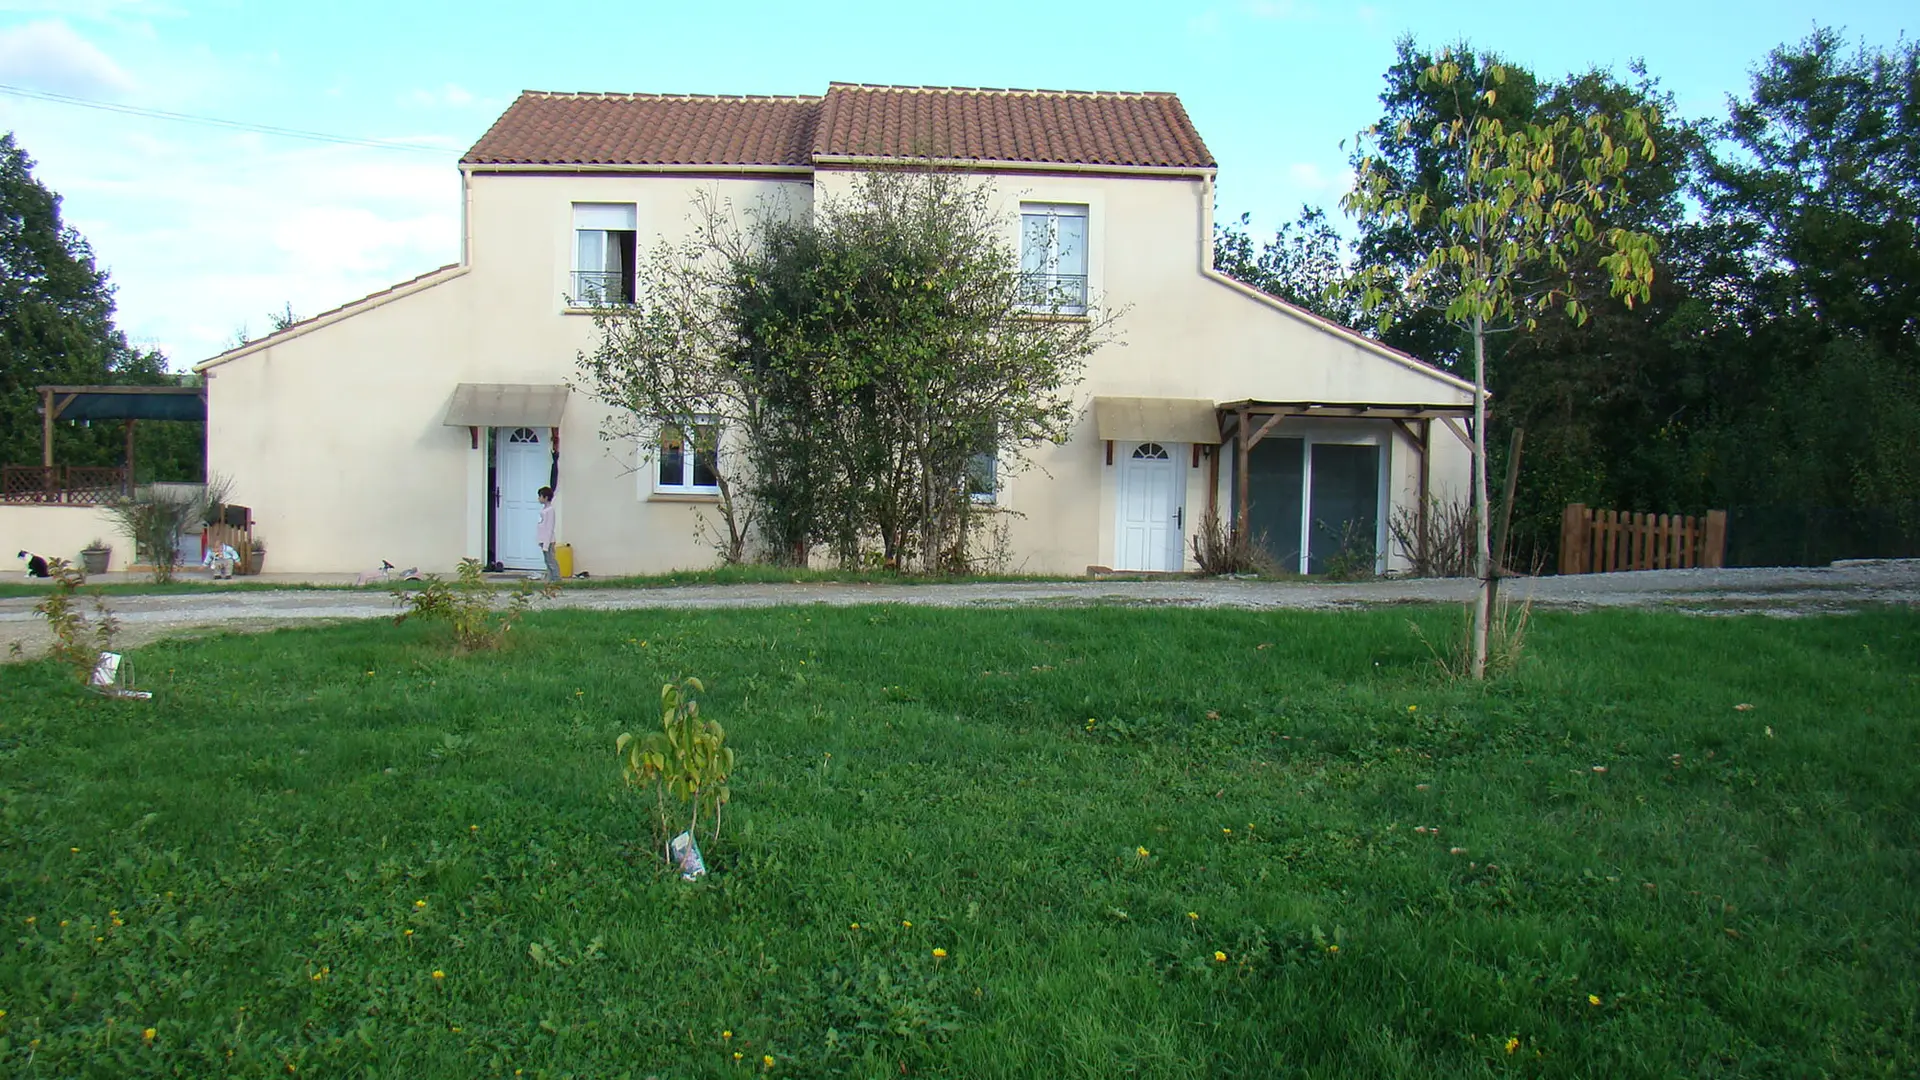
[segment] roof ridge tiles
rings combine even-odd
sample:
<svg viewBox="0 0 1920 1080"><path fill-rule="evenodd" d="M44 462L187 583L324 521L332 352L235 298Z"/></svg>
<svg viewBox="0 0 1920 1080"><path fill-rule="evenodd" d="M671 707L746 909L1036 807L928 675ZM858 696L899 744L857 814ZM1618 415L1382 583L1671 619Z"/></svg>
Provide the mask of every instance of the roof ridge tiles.
<svg viewBox="0 0 1920 1080"><path fill-rule="evenodd" d="M1215 164L1177 96L1168 92L1019 90L943 87L902 87L834 82L819 96L523 92L461 159L469 165L660 169L804 169L825 160L919 158L931 151L940 158L1033 166L1192 170L1213 169Z"/></svg>

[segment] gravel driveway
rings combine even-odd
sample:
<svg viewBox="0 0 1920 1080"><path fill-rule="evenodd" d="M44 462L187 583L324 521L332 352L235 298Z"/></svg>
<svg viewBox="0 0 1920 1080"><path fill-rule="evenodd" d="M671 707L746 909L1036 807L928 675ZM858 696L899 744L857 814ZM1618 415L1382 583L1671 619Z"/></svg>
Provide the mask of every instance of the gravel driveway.
<svg viewBox="0 0 1920 1080"><path fill-rule="evenodd" d="M1148 581L1085 581L933 585L812 583L571 590L540 606L597 610L743 608L799 604L851 605L885 603L949 607L1100 604L1257 609L1318 609L1467 600L1473 588L1468 580L1396 580L1341 584L1314 582L1265 582L1207 579L1173 579ZM1503 587L1543 608L1647 607L1706 614L1760 613L1790 615L1843 612L1871 605L1920 603L1920 559L1838 563L1831 567L1653 571L1511 580ZM391 617L397 609L386 592L289 590L112 597L107 603L123 624L122 643L136 644L201 628L244 632L322 621ZM17 640L31 653L43 650L49 638L30 598L0 598L0 656Z"/></svg>

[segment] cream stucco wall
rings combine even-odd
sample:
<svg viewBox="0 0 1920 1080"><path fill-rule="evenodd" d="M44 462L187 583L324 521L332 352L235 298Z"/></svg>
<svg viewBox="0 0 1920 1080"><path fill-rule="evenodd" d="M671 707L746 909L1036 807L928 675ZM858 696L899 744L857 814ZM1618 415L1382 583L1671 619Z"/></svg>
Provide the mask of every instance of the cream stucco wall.
<svg viewBox="0 0 1920 1080"><path fill-rule="evenodd" d="M81 549L95 539L104 540L112 549L109 570L126 570L133 553L133 543L122 535L111 513L95 507L10 505L0 504L0 552L6 560L0 564L24 572L25 566L15 558L15 553L23 549L50 559L58 556L79 567Z"/></svg>
<svg viewBox="0 0 1920 1080"><path fill-rule="evenodd" d="M364 569L385 560L439 571L485 551L485 450L472 450L468 431L441 425L453 388L460 382L561 383L574 378L576 354L594 342L592 320L564 308L572 257L573 203L634 203L642 248L688 236L698 194L745 209L767 207L797 214L848 189L854 173L824 170L815 176L727 178L554 174L476 175L466 184L466 265L209 365L209 467L235 478L234 500L252 506L280 571ZM1206 179L1011 174L990 180L1006 216L1009 243L1017 243L1019 201L1083 203L1089 207L1090 286L1120 316L1118 339L1091 358L1076 394L1081 414L1068 443L1037 448L1007 470L999 504L1011 511L1012 566L1029 572L1078 573L1090 565L1114 565L1114 480L1088 406L1094 396L1160 396L1217 400L1469 402L1471 392L1425 368L1391 358L1211 275L1211 185ZM558 517L561 540L574 544L578 566L599 576L709 565L714 554L695 538L695 514L712 508L652 497L633 444L600 439L606 411L584 394L574 393L563 415ZM1383 422L1333 422L1310 433L1285 423L1273 434L1375 439L1391 447L1384 467L1393 504L1410 503L1418 475L1412 449ZM1432 476L1435 494L1463 491L1468 478L1465 452L1436 424ZM1208 505L1207 465L1181 446L1189 526ZM1222 462L1219 502L1229 506L1230 462Z"/></svg>

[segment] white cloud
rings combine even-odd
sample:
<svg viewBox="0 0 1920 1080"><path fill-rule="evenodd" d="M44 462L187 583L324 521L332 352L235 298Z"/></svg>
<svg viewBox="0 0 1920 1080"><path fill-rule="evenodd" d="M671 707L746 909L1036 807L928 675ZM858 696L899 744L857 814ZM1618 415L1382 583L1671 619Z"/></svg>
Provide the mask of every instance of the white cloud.
<svg viewBox="0 0 1920 1080"><path fill-rule="evenodd" d="M312 315L441 265L458 257L459 203L455 148L442 157L353 146L317 145L244 133L228 133L89 112L89 123L74 125L72 108L38 102L0 101L0 128L12 128L39 162L38 177L62 196L65 219L86 237L117 288L118 324L132 339L160 348L176 370L216 354L243 323L256 335L267 330L267 314L290 302L297 315Z"/></svg>
<svg viewBox="0 0 1920 1080"><path fill-rule="evenodd" d="M121 96L134 89L134 79L110 57L61 20L49 20L0 29L0 80L34 89L79 96Z"/></svg>
<svg viewBox="0 0 1920 1080"><path fill-rule="evenodd" d="M1281 20L1308 20L1317 16L1317 10L1310 4L1302 3L1297 0L1247 0L1243 7L1247 14L1258 19Z"/></svg>
<svg viewBox="0 0 1920 1080"><path fill-rule="evenodd" d="M1343 170L1336 174L1330 173L1316 162L1297 162L1287 166L1286 175L1297 191L1315 195L1344 194L1351 184L1351 170Z"/></svg>
<svg viewBox="0 0 1920 1080"><path fill-rule="evenodd" d="M459 85L450 82L437 89L417 89L402 99L402 103L424 108L465 108L475 103L475 98L471 93Z"/></svg>
<svg viewBox="0 0 1920 1080"><path fill-rule="evenodd" d="M85 20L103 20L124 15L144 17L178 16L184 13L174 5L163 0L0 0L0 13L19 14L57 14Z"/></svg>

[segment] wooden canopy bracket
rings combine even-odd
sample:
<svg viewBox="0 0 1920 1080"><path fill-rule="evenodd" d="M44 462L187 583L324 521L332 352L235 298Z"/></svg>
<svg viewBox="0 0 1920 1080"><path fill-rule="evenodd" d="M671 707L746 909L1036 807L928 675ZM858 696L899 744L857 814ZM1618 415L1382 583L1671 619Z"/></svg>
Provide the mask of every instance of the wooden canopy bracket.
<svg viewBox="0 0 1920 1080"><path fill-rule="evenodd" d="M1258 445L1275 426L1284 419L1293 414L1285 411L1278 411L1270 415L1263 425L1253 432L1250 438L1246 440L1245 447L1249 450Z"/></svg>
<svg viewBox="0 0 1920 1080"><path fill-rule="evenodd" d="M1448 430L1470 451L1474 449L1474 441L1468 433L1454 417L1444 416L1440 418Z"/></svg>
<svg viewBox="0 0 1920 1080"><path fill-rule="evenodd" d="M480 428L476 425L470 425L469 428L470 433L471 449L476 450L480 449Z"/></svg>

